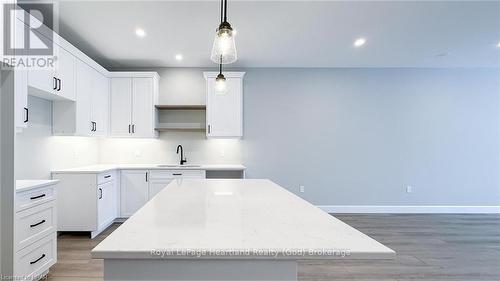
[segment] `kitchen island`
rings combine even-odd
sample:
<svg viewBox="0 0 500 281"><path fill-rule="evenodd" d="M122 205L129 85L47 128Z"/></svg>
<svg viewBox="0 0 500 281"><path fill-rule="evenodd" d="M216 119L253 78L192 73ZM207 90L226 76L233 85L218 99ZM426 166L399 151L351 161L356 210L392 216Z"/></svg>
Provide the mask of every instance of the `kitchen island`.
<svg viewBox="0 0 500 281"><path fill-rule="evenodd" d="M216 179L194 180L189 179L173 181L110 235L92 250L92 257L104 259L104 280L297 280L297 261L319 259L394 259L395 252L364 234L324 212L269 180L255 179Z"/></svg>

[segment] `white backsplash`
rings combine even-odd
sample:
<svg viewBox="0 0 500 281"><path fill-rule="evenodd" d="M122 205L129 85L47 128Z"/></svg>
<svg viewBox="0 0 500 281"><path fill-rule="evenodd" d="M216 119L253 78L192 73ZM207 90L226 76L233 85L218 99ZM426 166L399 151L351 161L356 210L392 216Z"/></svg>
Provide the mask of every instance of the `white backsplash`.
<svg viewBox="0 0 500 281"><path fill-rule="evenodd" d="M179 144L183 145L184 154L187 159L187 163L196 164L242 164L241 145L241 140L233 139L207 139L204 132L161 132L159 139L143 139L111 138L101 139L99 143L99 152L100 157L99 162L105 164L109 163L132 164L149 163L156 164L163 163L174 164L178 162L180 156L176 154L176 149Z"/></svg>

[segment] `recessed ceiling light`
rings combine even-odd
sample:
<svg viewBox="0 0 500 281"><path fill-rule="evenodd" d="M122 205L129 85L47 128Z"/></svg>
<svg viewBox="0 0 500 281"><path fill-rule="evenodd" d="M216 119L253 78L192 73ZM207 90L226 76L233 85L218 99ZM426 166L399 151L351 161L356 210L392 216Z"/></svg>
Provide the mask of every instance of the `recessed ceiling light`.
<svg viewBox="0 0 500 281"><path fill-rule="evenodd" d="M142 37L141 38L146 36L146 34L145 30L141 28L137 28L135 31L135 32L138 37Z"/></svg>
<svg viewBox="0 0 500 281"><path fill-rule="evenodd" d="M359 38L355 40L353 45L356 47L360 47L364 45L366 43L366 39L364 38Z"/></svg>
<svg viewBox="0 0 500 281"><path fill-rule="evenodd" d="M182 54L177 54L176 53L175 58L177 61L182 61L183 59L183 58Z"/></svg>
<svg viewBox="0 0 500 281"><path fill-rule="evenodd" d="M500 42L498 42L496 46L498 48L500 48Z"/></svg>

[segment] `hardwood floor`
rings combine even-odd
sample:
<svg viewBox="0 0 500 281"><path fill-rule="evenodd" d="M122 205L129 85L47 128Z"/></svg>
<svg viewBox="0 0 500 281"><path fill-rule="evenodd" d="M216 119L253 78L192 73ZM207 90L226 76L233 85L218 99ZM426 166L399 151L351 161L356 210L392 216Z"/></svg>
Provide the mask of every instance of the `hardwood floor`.
<svg viewBox="0 0 500 281"><path fill-rule="evenodd" d="M334 214L340 219L398 252L395 260L371 261L304 261L299 264L299 280L309 281L348 280L368 281L373 280L405 281L414 280L451 281L500 280L500 215L481 215L413 214L409 215L397 214L366 214ZM62 234L58 240L58 262L51 270L47 280L70 281L93 281L102 280L103 272L102 260L90 260L90 250L114 230L119 225L115 224L95 239L91 240L86 236L71 234Z"/></svg>

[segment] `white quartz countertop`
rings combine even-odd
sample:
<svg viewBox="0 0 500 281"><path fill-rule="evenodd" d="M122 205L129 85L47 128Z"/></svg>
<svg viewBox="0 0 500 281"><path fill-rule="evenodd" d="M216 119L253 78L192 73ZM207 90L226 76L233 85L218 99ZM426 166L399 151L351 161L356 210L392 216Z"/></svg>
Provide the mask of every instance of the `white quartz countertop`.
<svg viewBox="0 0 500 281"><path fill-rule="evenodd" d="M16 192L19 192L28 190L32 189L51 185L55 184L59 182L59 180L16 180Z"/></svg>
<svg viewBox="0 0 500 281"><path fill-rule="evenodd" d="M242 165L238 164L220 164L216 165L198 164L193 165L187 164L184 166L173 165L151 164L98 164L96 165L84 166L80 167L65 169L53 170L52 173L99 173L106 172L111 170L124 169L138 169L151 170L155 169L172 170L203 170L214 171L218 170L223 171L242 171L246 169L246 167Z"/></svg>
<svg viewBox="0 0 500 281"><path fill-rule="evenodd" d="M396 252L319 209L269 180L249 179L217 179L195 180L180 179L172 182L130 218L92 250L92 258L129 259L180 259L184 258L263 259L387 259L394 258Z"/></svg>

